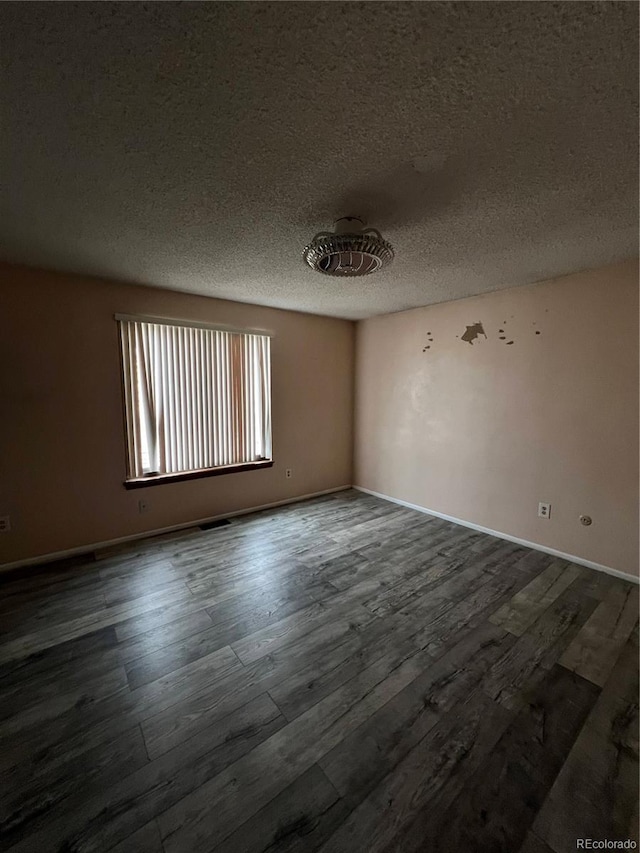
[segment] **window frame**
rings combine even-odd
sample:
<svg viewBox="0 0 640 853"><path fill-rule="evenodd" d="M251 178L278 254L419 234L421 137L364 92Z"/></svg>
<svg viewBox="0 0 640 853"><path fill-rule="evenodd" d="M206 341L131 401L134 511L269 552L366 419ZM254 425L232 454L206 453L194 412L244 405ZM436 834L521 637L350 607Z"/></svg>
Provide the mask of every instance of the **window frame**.
<svg viewBox="0 0 640 853"><path fill-rule="evenodd" d="M126 380L126 371L122 341L122 330L121 321L177 326L190 329L203 329L245 335L256 335L273 338L275 334L269 330L240 328L222 324L211 324L198 321L184 320L154 316L115 313L119 352L125 470L128 471L129 446L128 431ZM245 462L174 472L151 473L136 477L125 476L123 482L125 489L130 490L185 481L270 468L274 465L273 452L273 431L271 426L270 440L271 444L271 457ZM272 387L269 381L269 393L268 400L270 421L272 426ZM271 348L269 348L269 367L271 364Z"/></svg>
<svg viewBox="0 0 640 853"><path fill-rule="evenodd" d="M162 474L150 474L141 478L124 479L123 484L127 490L143 488L158 485L215 476L238 473L246 471L270 468L274 465L274 459L259 461L226 466L219 466L211 468L195 469L190 471Z"/></svg>

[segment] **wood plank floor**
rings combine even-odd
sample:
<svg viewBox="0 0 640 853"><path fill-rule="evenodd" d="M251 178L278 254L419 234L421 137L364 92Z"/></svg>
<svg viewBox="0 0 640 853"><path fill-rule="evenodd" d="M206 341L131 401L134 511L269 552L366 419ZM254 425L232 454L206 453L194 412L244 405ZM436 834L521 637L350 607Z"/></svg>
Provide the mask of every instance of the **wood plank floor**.
<svg viewBox="0 0 640 853"><path fill-rule="evenodd" d="M474 853L570 853L579 837L638 841L638 597L635 585L350 490L235 520L227 526L160 537L98 555L96 560L6 576L0 584L0 771L0 848L18 853L209 853L341 853Z"/></svg>

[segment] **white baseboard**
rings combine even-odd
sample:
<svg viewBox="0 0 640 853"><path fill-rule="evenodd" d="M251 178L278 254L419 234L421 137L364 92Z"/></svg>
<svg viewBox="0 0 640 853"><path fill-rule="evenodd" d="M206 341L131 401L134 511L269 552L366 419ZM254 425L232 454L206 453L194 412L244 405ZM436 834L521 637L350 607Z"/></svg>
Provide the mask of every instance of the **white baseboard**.
<svg viewBox="0 0 640 853"><path fill-rule="evenodd" d="M402 506L484 533L536 550L541 551L566 560L622 579L636 584L640 584L640 578L610 567L536 543L532 542L461 519L396 498L360 486L354 485L353 489Z"/></svg>
<svg viewBox="0 0 640 853"><path fill-rule="evenodd" d="M301 495L286 499L204 518L113 539L80 546L65 550L45 554L0 565L0 573L13 569L59 560L99 550L128 542L155 537L167 533L187 529L222 519L240 516L299 502L329 494L350 489L351 485L340 486L312 493Z"/></svg>

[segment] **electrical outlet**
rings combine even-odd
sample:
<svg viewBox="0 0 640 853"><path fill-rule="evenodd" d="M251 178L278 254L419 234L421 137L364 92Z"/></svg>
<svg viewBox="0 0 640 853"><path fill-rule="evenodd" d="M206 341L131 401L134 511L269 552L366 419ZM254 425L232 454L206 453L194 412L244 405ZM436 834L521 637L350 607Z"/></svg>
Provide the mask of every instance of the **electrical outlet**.
<svg viewBox="0 0 640 853"><path fill-rule="evenodd" d="M287 479L293 478L292 477L292 470L291 468L287 468L285 471L285 475Z"/></svg>
<svg viewBox="0 0 640 853"><path fill-rule="evenodd" d="M550 519L551 511L551 503L540 502L538 505L538 517L546 519Z"/></svg>
<svg viewBox="0 0 640 853"><path fill-rule="evenodd" d="M143 499L138 500L138 505L139 513L145 513L149 511L150 510L150 506L148 502Z"/></svg>
<svg viewBox="0 0 640 853"><path fill-rule="evenodd" d="M0 533L10 532L11 530L10 515L0 516Z"/></svg>

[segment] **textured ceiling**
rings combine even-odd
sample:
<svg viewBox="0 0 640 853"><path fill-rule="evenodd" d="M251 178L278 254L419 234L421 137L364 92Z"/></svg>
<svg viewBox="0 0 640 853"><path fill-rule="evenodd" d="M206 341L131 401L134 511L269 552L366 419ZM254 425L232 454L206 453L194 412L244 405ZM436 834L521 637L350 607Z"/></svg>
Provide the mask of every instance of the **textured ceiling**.
<svg viewBox="0 0 640 853"><path fill-rule="evenodd" d="M0 3L0 60L3 65L0 256L7 260L292 309L355 318L468 296L614 261L637 254L638 5L624 2L284 3L22 3ZM303 266L301 250L313 235L344 215L362 216L394 244L397 259L387 271L361 279L341 280L323 276Z"/></svg>

